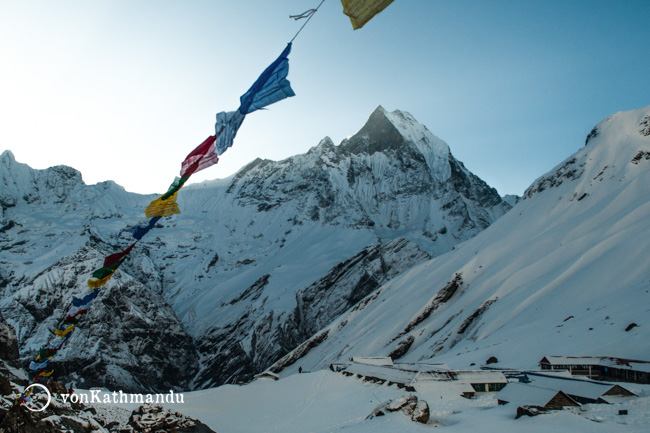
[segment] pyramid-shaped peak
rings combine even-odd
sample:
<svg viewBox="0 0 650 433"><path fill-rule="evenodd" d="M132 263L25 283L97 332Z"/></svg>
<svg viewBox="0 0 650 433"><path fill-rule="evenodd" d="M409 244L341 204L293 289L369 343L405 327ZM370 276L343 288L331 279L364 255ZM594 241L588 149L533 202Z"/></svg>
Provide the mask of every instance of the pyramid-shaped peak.
<svg viewBox="0 0 650 433"><path fill-rule="evenodd" d="M380 105L372 113L363 127L348 140L343 142L341 146L343 150L353 154L366 154L371 155L378 152L395 155L400 157L408 155L415 158L423 158L434 174L443 181L449 176L449 160L451 156L449 146L442 140L430 132L424 125L420 123L408 112L397 110L390 112Z"/></svg>
<svg viewBox="0 0 650 433"><path fill-rule="evenodd" d="M373 153L390 149L396 150L405 149L405 145L413 143L424 156L431 153L446 157L449 153L449 148L446 143L431 133L424 125L420 123L408 112L397 110L390 112L380 105L372 113L363 127L354 135L350 138L351 152L362 152Z"/></svg>
<svg viewBox="0 0 650 433"><path fill-rule="evenodd" d="M354 153L365 153L372 154L389 150L401 150L405 145L405 138L389 119L386 112L380 105L370 116L364 126L355 134L349 139L349 150Z"/></svg>

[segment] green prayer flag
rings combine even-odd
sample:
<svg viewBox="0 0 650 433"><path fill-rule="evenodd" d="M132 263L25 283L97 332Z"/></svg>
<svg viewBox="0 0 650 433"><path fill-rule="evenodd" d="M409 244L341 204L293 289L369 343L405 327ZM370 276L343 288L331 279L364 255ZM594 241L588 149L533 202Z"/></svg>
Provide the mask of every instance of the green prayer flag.
<svg viewBox="0 0 650 433"><path fill-rule="evenodd" d="M93 272L92 277L97 279L101 279L112 274L121 264L125 259L126 258L122 258L122 259L110 266L104 267L98 269Z"/></svg>
<svg viewBox="0 0 650 433"><path fill-rule="evenodd" d="M172 195L182 188L184 184L189 178L189 176L181 178L177 177L176 177L166 193L159 199L164 200L165 200L169 199Z"/></svg>

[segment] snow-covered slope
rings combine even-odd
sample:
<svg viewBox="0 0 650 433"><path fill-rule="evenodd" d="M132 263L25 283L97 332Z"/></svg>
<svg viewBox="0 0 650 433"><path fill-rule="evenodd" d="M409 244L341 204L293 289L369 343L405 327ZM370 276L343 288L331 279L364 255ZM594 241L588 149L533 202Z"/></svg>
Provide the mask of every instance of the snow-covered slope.
<svg viewBox="0 0 650 433"><path fill-rule="evenodd" d="M487 229L449 253L417 266L382 286L319 333L320 337L279 361L273 369L288 374L296 371L299 365L308 370L326 368L331 362L344 361L353 356L393 356L405 361L433 360L446 363L453 368L466 368L484 363L491 355L498 359L497 367L534 368L544 355L595 355L650 360L650 214L650 107L618 113L598 124L590 134L584 147L531 185L521 202Z"/></svg>
<svg viewBox="0 0 650 433"><path fill-rule="evenodd" d="M419 261L448 252L458 242L471 238L511 208L495 191L475 176L450 154L449 147L404 111L387 112L379 106L359 132L336 147L328 137L305 154L278 162L257 159L230 178L184 187L178 199L182 214L164 219L140 242L102 293L56 360L61 379L83 386L106 385L127 390L201 387L247 379L264 369L375 288ZM87 290L85 282L106 255L125 249L134 240L122 230L143 221L143 209L154 197L128 193L112 182L87 186L76 170L61 166L37 171L15 161L10 151L0 156L0 309L19 336L23 360L29 359L47 340L67 309L73 295L79 296Z"/></svg>
<svg viewBox="0 0 650 433"><path fill-rule="evenodd" d="M217 388L184 393L185 404L169 404L169 409L200 420L217 432L246 433L256 431L271 433L328 433L341 431L348 433L377 433L382 432L419 433L435 431L462 433L477 431L488 433L518 433L523 431L530 433L567 432L618 433L645 433L650 419L650 385L624 384L640 397L605 404L590 404L571 410L556 411L532 418L528 417L515 418L517 408L511 404L498 406L497 395L490 393L471 399L461 397L456 389L441 384L412 393L396 387L363 382L359 379L324 370L307 374L295 374L277 381L260 379L244 386L226 385ZM397 407L399 402L415 398L421 403L426 402L429 409L429 421L425 424L413 421L411 417L399 410L384 410L385 416L369 416L387 405ZM112 406L102 404L94 404L98 411ZM627 410L629 415L618 415L618 410Z"/></svg>

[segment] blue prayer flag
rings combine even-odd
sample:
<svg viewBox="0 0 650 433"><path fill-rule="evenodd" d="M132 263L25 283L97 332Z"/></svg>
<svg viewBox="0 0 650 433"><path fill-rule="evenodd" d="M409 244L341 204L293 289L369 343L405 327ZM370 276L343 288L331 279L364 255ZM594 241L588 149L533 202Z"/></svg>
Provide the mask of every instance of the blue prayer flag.
<svg viewBox="0 0 650 433"><path fill-rule="evenodd" d="M45 359L45 360L41 362L33 361L30 363L29 368L32 371L38 371L46 367L50 363L50 359Z"/></svg>
<svg viewBox="0 0 650 433"><path fill-rule="evenodd" d="M216 115L215 133L216 137L215 144L216 154L221 155L229 148L232 146L235 137L245 117L245 115L238 110L231 112L221 112Z"/></svg>
<svg viewBox="0 0 650 433"><path fill-rule="evenodd" d="M140 240L151 230L161 217L152 217L147 225L139 225L134 227L129 230L132 234L135 239Z"/></svg>
<svg viewBox="0 0 650 433"><path fill-rule="evenodd" d="M98 296L99 290L93 290L87 295L83 298L78 298L73 296L72 302L73 306L80 306L89 305L90 302L96 297Z"/></svg>
<svg viewBox="0 0 650 433"><path fill-rule="evenodd" d="M296 95L290 86L290 82L286 79L289 70L288 57L291 50L291 42L287 46L280 56L263 72L251 87L240 99L241 104L239 110L241 114L247 114L289 97Z"/></svg>

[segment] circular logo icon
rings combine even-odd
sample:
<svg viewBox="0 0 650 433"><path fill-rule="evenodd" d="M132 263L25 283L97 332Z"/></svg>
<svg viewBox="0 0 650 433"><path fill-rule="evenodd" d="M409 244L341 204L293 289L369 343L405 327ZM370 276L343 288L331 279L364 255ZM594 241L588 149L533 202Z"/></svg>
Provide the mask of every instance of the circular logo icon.
<svg viewBox="0 0 650 433"><path fill-rule="evenodd" d="M43 385L38 383L34 383L25 388L25 393L31 388L35 387L39 387L43 389L47 395L47 401L44 405L42 402L37 402L33 399L35 388L31 395L32 397L31 402L26 402L25 405L30 411L38 412L43 411L50 405L51 401L51 394L48 388Z"/></svg>

